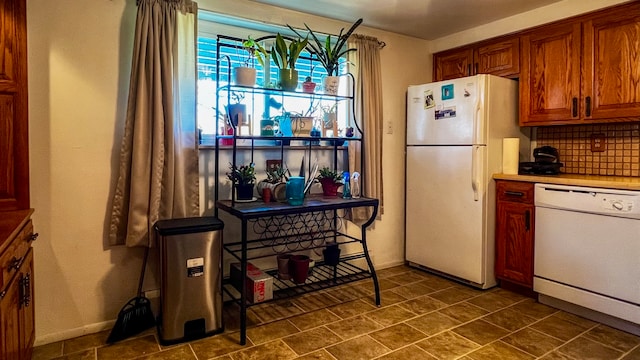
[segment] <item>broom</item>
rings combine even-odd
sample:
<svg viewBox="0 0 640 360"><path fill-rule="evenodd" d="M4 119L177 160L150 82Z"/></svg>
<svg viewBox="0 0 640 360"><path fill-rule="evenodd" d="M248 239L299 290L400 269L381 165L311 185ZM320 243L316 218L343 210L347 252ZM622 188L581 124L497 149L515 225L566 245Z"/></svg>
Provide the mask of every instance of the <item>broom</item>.
<svg viewBox="0 0 640 360"><path fill-rule="evenodd" d="M155 320L150 305L150 301L146 297L142 296L142 289L149 252L149 247L146 247L145 250L141 273L139 281L137 296L128 301L119 312L116 322L106 342L110 344L122 340L139 333L155 325Z"/></svg>

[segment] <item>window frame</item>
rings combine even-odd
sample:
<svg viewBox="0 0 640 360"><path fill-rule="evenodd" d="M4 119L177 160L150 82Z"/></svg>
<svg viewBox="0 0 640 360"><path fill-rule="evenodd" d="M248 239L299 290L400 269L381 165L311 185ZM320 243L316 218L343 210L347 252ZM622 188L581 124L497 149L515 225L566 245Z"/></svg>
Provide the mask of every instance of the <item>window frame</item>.
<svg viewBox="0 0 640 360"><path fill-rule="evenodd" d="M231 47L227 44L220 46L220 41L233 41L237 43L250 36L255 40L273 39L277 31L287 38L298 38L291 30L284 26L264 24L260 23L258 27L250 21L246 27L221 23L213 23L205 13L204 18L199 15L198 24L198 45L197 68L198 94L197 98L198 106L197 120L201 138L201 145L214 145L216 134L224 135L219 123L225 121L224 117L219 117L223 112L217 112L214 106L220 107L218 89L218 80L225 78L226 82L223 86L228 85L232 82L228 77L235 63L246 57L246 52L237 46ZM327 75L325 69L305 50L299 59L296 68L300 73L300 84L306 76L311 76L316 83L321 83L321 78ZM352 111L347 102L336 100L336 104L343 103L338 112L338 127L342 130L352 124ZM272 75L277 73L277 68L269 56L269 71L264 71L259 64L255 64L259 74L269 76L269 82L276 78ZM209 63L202 63L200 58L204 58L200 45L205 43L210 46L208 54L210 55L215 51L215 56L209 58ZM251 121L253 130L251 136L258 136L260 119L256 115ZM233 51L224 53L228 60L221 59L218 52L220 48L233 48ZM213 107L204 103L203 97L213 96ZM213 83L204 95L204 83L207 79ZM341 68L343 74L348 73L346 56ZM210 76L200 77L208 68ZM253 109L251 113L255 114L255 104L251 104ZM271 32L261 31L267 26ZM233 23L234 18L228 17L229 23ZM264 114L269 115L269 111L259 110ZM204 131L204 124L208 124L207 131ZM266 44L265 48L269 51L270 45ZM351 93L353 89L348 89L347 93ZM222 75L223 66L226 74ZM289 99L295 97L282 96ZM333 134L334 138L340 134ZM268 103L266 97L264 103ZM247 25L246 21L241 23ZM225 61L229 65L224 65ZM216 70L221 72L216 74Z"/></svg>

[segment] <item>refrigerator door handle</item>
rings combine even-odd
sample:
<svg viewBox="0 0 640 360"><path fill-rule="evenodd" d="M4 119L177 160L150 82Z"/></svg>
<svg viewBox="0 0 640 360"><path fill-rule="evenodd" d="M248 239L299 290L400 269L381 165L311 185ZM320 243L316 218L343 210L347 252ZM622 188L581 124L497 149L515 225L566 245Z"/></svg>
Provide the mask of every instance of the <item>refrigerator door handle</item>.
<svg viewBox="0 0 640 360"><path fill-rule="evenodd" d="M475 107L475 111L473 121L473 125L472 142L476 144L484 143L485 142L479 138L483 137L483 136L481 128L482 122L480 118L482 107L482 105L480 101L478 101Z"/></svg>
<svg viewBox="0 0 640 360"><path fill-rule="evenodd" d="M477 162L482 158L478 156L478 151L480 150L480 146L474 145L472 147L472 184L471 184L474 194L474 201L479 201L479 192L481 188L479 172L480 167L478 166Z"/></svg>

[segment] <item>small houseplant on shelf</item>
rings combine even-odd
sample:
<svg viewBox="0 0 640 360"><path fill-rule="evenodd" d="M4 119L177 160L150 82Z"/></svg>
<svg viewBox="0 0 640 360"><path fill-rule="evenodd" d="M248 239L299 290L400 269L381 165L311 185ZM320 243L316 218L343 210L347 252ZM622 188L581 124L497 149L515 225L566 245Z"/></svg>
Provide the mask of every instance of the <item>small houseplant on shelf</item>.
<svg viewBox="0 0 640 360"><path fill-rule="evenodd" d="M232 183L236 190L236 200L253 200L253 188L256 180L255 173L255 168L253 163L246 165L242 165L238 167L230 163L230 171L225 174Z"/></svg>
<svg viewBox="0 0 640 360"><path fill-rule="evenodd" d="M331 35L327 35L323 42L319 38L309 27L306 23L305 26L309 35L313 41L309 43L308 50L311 54L316 56L318 60L326 70L327 76L324 80L324 90L325 94L333 95L337 95L339 82L338 69L340 63L340 59L348 53L357 49L345 49L347 41L356 28L363 22L361 17L351 26L347 32L343 34L344 28L341 29L339 34L335 43L331 40ZM299 36L303 36L296 30L287 24L290 29Z"/></svg>
<svg viewBox="0 0 640 360"><path fill-rule="evenodd" d="M323 191L323 195L328 196L336 196L338 187L342 184L343 173L335 171L327 167L323 167L323 168L319 170L319 174L316 176L316 180L317 180L321 183Z"/></svg>
<svg viewBox="0 0 640 360"><path fill-rule="evenodd" d="M288 169L283 167L277 164L274 168L266 170L267 178L258 182L256 186L259 194L265 195L264 191L268 188L271 195L271 199L279 201L286 201L285 191L286 183L288 179L287 173L289 172Z"/></svg>
<svg viewBox="0 0 640 360"><path fill-rule="evenodd" d="M316 85L316 83L312 81L312 80L311 76L307 76L305 79L305 80L302 85L303 92L308 93L314 93Z"/></svg>
<svg viewBox="0 0 640 360"><path fill-rule="evenodd" d="M301 53L307 46L308 42L308 38L300 39L294 39L290 41L288 46L284 38L280 33L276 33L276 44L272 46L271 51L272 57L274 62L279 69L279 78L281 89L288 91L294 91L298 84L298 73L295 69L295 65Z"/></svg>
<svg viewBox="0 0 640 360"><path fill-rule="evenodd" d="M243 66L238 66L233 69L234 83L236 85L252 87L256 84L256 76L255 61L257 60L260 65L264 68L268 54L265 48L250 36L242 42L242 47L247 53L246 57L243 61Z"/></svg>

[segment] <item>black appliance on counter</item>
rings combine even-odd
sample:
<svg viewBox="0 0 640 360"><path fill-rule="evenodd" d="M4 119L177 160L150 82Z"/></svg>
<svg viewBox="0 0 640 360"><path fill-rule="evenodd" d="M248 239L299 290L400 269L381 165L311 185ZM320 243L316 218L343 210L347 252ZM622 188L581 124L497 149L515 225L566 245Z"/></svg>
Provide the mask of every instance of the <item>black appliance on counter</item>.
<svg viewBox="0 0 640 360"><path fill-rule="evenodd" d="M549 146L543 146L534 149L534 162L521 162L519 165L519 174L553 175L556 175L560 173L560 168L564 165L559 162L559 156L558 151L556 148Z"/></svg>

